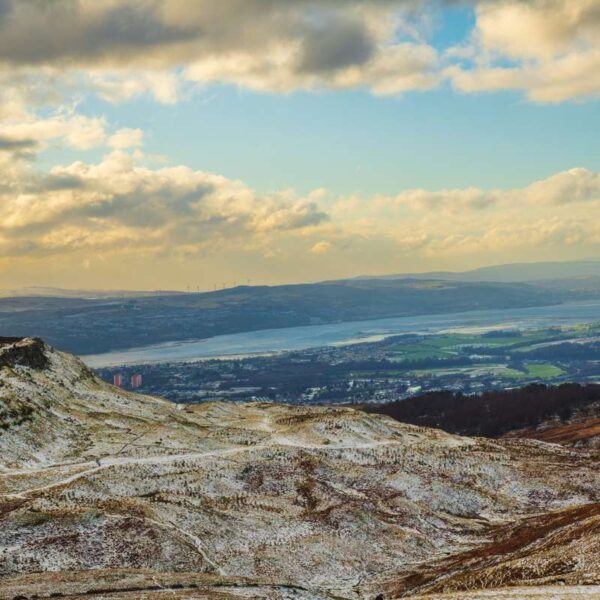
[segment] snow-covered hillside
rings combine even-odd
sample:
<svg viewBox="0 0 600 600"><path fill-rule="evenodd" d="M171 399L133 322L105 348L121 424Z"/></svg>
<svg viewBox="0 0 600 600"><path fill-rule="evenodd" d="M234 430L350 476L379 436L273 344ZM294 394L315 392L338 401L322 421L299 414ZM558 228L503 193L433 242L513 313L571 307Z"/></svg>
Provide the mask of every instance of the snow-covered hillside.
<svg viewBox="0 0 600 600"><path fill-rule="evenodd" d="M35 339L0 341L0 598L51 594L76 595L104 589L101 597L116 598L133 590L149 598L159 589L169 589L180 598L393 598L411 594L453 592L510 586L583 585L586 595L600 582L600 476L597 452L517 439L497 441L465 438L398 423L390 419L343 408L292 407L262 404L205 404L181 408L160 399L131 394L101 382L75 357L57 352Z"/></svg>

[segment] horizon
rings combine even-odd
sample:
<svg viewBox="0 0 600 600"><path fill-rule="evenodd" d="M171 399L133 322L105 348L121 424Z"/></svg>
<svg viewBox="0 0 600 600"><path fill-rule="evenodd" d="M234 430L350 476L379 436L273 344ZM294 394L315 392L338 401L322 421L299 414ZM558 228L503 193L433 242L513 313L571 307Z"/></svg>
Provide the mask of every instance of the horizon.
<svg viewBox="0 0 600 600"><path fill-rule="evenodd" d="M399 273L379 273L370 275L362 273L339 278L292 281L283 283L239 282L226 282L222 287L216 284L211 288L206 288L190 285L180 289L172 288L112 288L108 287L100 288L85 288L35 285L16 287L17 288L0 287L0 292L16 292L20 290L52 290L68 292L105 293L113 292L118 293L173 293L182 294L209 293L247 287L273 287L289 285L312 285L333 282L363 279L384 279L394 277L399 277L409 279L413 276L434 275L455 275L468 274L488 269L543 265L560 265L600 263L600 258L587 257L576 261L568 260L538 261L486 264L472 269L462 270L419 271Z"/></svg>
<svg viewBox="0 0 600 600"><path fill-rule="evenodd" d="M190 285L182 289L150 288L145 289L135 288L82 288L33 285L14 288L0 288L0 293L17 292L21 290L53 290L65 292L106 293L154 293L158 295L171 293L182 294L210 293L248 287L274 287L288 285L310 285L365 279L383 279L396 277L409 279L414 276L433 275L457 275L473 273L482 270L498 268L543 265L559 265L600 263L600 258L588 258L575 261L564 260L550 261L536 261L511 263L489 264L463 271L452 270L442 271L420 271L401 273L381 273L372 275L360 274L335 279L294 281L283 283L236 282L226 282L225 286L221 287L215 285L213 288L197 289Z"/></svg>

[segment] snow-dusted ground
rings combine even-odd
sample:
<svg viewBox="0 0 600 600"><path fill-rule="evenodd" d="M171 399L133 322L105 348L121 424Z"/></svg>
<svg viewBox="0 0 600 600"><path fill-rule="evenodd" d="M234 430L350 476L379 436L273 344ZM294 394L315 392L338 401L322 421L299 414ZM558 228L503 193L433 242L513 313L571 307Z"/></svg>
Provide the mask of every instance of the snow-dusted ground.
<svg viewBox="0 0 600 600"><path fill-rule="evenodd" d="M43 370L15 364L0 369L0 510L0 577L34 577L36 572L71 573L141 569L148 573L209 574L216 577L242 577L279 586L293 586L314 597L375 598L383 591L386 598L411 590L448 589L468 583L468 589L514 584L599 583L598 503L600 486L597 453L524 440L490 441L464 438L338 407L316 408L250 404L207 404L180 409L165 401L124 392L100 382L74 357L44 349L50 364Z"/></svg>
<svg viewBox="0 0 600 600"><path fill-rule="evenodd" d="M474 592L463 592L455 594L428 596L422 596L414 597L414 600L484 600L486 599L497 600L585 600L600 599L600 586L547 586L549 587L533 588L517 587L508 589L480 591Z"/></svg>

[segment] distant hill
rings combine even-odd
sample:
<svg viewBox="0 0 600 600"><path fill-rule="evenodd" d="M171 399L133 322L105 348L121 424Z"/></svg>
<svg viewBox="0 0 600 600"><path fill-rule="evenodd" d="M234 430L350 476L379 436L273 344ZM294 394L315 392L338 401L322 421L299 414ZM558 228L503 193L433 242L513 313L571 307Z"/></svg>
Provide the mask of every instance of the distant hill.
<svg viewBox="0 0 600 600"><path fill-rule="evenodd" d="M410 273L371 277L365 276L357 279L432 279L449 281L478 282L529 282L561 279L584 278L600 278L600 260L583 261L547 262L517 263L491 266L460 272L452 272L448 271L420 273Z"/></svg>
<svg viewBox="0 0 600 600"><path fill-rule="evenodd" d="M165 290L147 291L123 290L94 290L68 289L53 287L32 286L12 289L0 289L0 297L42 297L65 298L97 299L110 298L138 297L162 295L179 294L183 292Z"/></svg>
<svg viewBox="0 0 600 600"><path fill-rule="evenodd" d="M0 297L0 334L16 336L40 335L59 348L79 354L93 354L169 342L204 339L218 335L287 327L477 310L519 308L559 304L566 301L600 298L600 260L580 262L528 263L488 267L462 273L432 273L407 276L393 275L378 278L368 277L308 284L269 286L243 286L207 293L63 290L51 288L31 288L14 297Z"/></svg>
<svg viewBox="0 0 600 600"><path fill-rule="evenodd" d="M59 348L80 354L93 354L166 342L208 338L216 335L286 327L429 314L437 314L482 309L518 308L556 304L572 297L560 289L548 290L522 283L500 283L458 282L406 279L402 280L358 280L300 285L241 287L209 293L164 295L124 298L102 298L98 299L41 297L0 298L0 331L2 335L13 336L40 335Z"/></svg>

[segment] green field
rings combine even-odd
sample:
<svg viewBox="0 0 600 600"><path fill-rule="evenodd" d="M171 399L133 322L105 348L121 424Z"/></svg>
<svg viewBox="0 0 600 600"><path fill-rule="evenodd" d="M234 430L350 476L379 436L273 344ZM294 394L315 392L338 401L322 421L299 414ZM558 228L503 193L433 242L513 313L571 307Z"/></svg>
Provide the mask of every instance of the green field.
<svg viewBox="0 0 600 600"><path fill-rule="evenodd" d="M399 342L389 346L386 353L388 359L397 362L435 358L447 358L459 356L463 353L464 349L474 347L479 349L492 348L504 348L508 350L514 347L514 351L525 351L538 344L557 339L567 339L589 334L589 329L573 330L556 331L543 330L539 331L525 332L514 337L473 334L466 334L454 333L424 336L416 343L405 343Z"/></svg>
<svg viewBox="0 0 600 600"><path fill-rule="evenodd" d="M420 369L412 370L407 373L399 371L389 371L381 372L376 376L381 377L387 376L391 377L406 374L413 376L422 377L441 375L463 374L467 376L474 375L482 375L487 374L505 379L523 380L540 379L552 379L565 374L565 371L554 365L547 363L532 363L524 365L525 371L520 370L500 365L490 365L486 364L467 366L467 367ZM373 376L374 372L368 373L363 371L362 376Z"/></svg>
<svg viewBox="0 0 600 600"><path fill-rule="evenodd" d="M386 346L383 357L392 363L389 368L382 366L372 369L362 369L352 373L355 377L382 379L404 377L441 377L451 375L461 375L474 378L486 376L522 383L535 380L553 380L566 374L565 370L549 361L527 360L526 352L554 343L581 338L591 338L600 334L600 325L591 325L518 332L509 336L505 330L487 334L447 332L449 333L416 336L406 339L395 340ZM464 363L451 364L453 359L465 359ZM430 359L440 363L429 366L426 362ZM474 358L477 364L468 364L470 356ZM425 364L416 364L421 360Z"/></svg>
<svg viewBox="0 0 600 600"><path fill-rule="evenodd" d="M549 379L563 375L565 371L554 365L547 363L526 363L527 376L532 378Z"/></svg>

